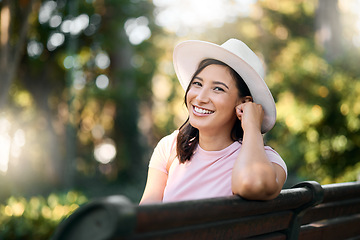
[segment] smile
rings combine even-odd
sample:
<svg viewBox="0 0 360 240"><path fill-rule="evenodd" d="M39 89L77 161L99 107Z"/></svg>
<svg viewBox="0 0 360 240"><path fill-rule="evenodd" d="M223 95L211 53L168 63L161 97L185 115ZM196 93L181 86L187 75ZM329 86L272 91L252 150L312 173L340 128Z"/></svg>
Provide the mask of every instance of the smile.
<svg viewBox="0 0 360 240"><path fill-rule="evenodd" d="M211 114L215 112L213 111L201 108L194 106L194 108L193 108L196 113L203 114Z"/></svg>

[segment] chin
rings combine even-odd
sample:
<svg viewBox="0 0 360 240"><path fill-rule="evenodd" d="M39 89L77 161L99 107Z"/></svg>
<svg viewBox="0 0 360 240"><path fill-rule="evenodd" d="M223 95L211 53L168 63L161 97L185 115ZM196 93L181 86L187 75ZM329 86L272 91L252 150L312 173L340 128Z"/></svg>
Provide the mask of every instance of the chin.
<svg viewBox="0 0 360 240"><path fill-rule="evenodd" d="M201 124L199 124L195 122L189 121L190 125L195 128L199 130L200 131L207 131L212 128L210 127L212 126Z"/></svg>

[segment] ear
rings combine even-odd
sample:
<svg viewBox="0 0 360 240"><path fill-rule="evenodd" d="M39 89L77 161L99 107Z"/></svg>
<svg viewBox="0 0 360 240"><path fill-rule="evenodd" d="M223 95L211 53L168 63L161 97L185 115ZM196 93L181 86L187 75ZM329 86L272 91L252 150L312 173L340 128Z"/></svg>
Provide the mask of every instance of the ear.
<svg viewBox="0 0 360 240"><path fill-rule="evenodd" d="M244 96L246 97L242 97L239 101L239 105L240 104L248 102L253 102L253 98L250 96Z"/></svg>

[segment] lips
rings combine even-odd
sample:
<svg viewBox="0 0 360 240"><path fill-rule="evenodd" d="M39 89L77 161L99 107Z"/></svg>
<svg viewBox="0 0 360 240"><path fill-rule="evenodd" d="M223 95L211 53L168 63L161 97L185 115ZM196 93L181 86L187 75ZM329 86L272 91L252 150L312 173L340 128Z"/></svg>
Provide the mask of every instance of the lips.
<svg viewBox="0 0 360 240"><path fill-rule="evenodd" d="M213 111L206 109L195 106L193 106L193 108L194 112L200 114L204 114L206 115L214 113L216 111Z"/></svg>

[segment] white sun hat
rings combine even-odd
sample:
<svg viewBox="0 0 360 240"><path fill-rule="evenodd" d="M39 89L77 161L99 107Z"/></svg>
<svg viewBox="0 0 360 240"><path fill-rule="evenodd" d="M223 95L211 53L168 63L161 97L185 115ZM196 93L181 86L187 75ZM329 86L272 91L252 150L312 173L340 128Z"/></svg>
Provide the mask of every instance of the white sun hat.
<svg viewBox="0 0 360 240"><path fill-rule="evenodd" d="M229 39L224 44L220 45L208 42L196 40L190 40L182 42L175 47L173 57L174 68L178 78L182 87L186 90L190 82L193 75L197 69L199 64L202 60L210 58L222 61L233 69L241 76L248 87L255 103L261 104L264 110L264 117L261 130L263 134L272 129L276 120L276 106L272 95L264 80L263 81L265 73L262 63L256 54L243 42L237 39Z"/></svg>

